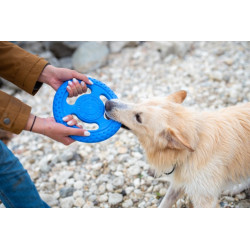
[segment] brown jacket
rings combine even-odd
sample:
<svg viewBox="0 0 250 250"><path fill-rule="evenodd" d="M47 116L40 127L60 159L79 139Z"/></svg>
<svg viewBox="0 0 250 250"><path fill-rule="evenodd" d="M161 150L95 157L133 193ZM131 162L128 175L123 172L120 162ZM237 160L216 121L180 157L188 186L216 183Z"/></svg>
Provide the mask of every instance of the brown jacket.
<svg viewBox="0 0 250 250"><path fill-rule="evenodd" d="M42 58L35 55L31 54L14 44L9 42L4 42L0 41L0 76L13 83L30 94L34 96L40 87L41 87L42 83L37 82L38 79L42 71L48 62ZM26 124L31 111L31 107L25 104L16 98L9 95L5 93L0 90L0 128L18 134L23 130Z"/></svg>

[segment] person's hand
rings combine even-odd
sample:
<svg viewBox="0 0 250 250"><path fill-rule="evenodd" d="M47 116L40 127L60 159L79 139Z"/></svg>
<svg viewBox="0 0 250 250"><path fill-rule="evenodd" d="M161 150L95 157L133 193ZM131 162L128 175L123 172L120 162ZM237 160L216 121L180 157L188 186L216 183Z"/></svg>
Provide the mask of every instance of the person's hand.
<svg viewBox="0 0 250 250"><path fill-rule="evenodd" d="M45 135L51 138L52 139L62 143L65 145L69 145L75 141L69 137L70 135L83 136L88 136L90 135L89 131L82 129L82 126L78 125L76 120L71 116L67 116L67 119L64 121L69 120L68 125L72 126L76 125L80 128L72 128L62 125L64 124L57 123L53 117L48 118L44 118L36 117L35 123L34 124L32 128L32 132L33 132ZM31 114L26 125L25 130L31 131L30 130L30 129L33 123L35 117ZM74 121L71 124L70 121Z"/></svg>
<svg viewBox="0 0 250 250"><path fill-rule="evenodd" d="M70 81L67 90L69 94L69 97L76 96L83 93L87 92L87 88L86 84L90 84L89 85L93 84L88 78L88 77L74 70L72 70L64 68L58 68L51 65L47 65L39 76L38 81L46 83L51 86L54 90L57 90L61 85L64 81L68 80L73 78L73 81ZM77 79L81 80L81 84L76 80Z"/></svg>
<svg viewBox="0 0 250 250"><path fill-rule="evenodd" d="M63 121L67 122L67 125L72 126L76 125L77 127L82 128L83 128L82 125L78 124L78 121L72 116L74 115L68 115L64 117L63 120Z"/></svg>

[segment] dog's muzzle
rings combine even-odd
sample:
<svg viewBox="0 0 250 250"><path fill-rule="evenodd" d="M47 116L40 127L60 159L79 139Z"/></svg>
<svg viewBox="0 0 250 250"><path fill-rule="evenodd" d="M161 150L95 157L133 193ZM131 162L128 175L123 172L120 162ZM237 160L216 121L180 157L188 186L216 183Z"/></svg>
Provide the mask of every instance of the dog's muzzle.
<svg viewBox="0 0 250 250"><path fill-rule="evenodd" d="M114 105L112 101L107 100L105 104L105 110L108 112L112 110L112 108Z"/></svg>
<svg viewBox="0 0 250 250"><path fill-rule="evenodd" d="M120 105L118 101L116 100L107 100L105 104L105 116L109 121L109 119L113 119L111 115L108 113L112 112L112 110L114 107L119 108L119 106L124 106L122 105ZM125 129L130 130L128 127L123 124L122 125L121 127Z"/></svg>

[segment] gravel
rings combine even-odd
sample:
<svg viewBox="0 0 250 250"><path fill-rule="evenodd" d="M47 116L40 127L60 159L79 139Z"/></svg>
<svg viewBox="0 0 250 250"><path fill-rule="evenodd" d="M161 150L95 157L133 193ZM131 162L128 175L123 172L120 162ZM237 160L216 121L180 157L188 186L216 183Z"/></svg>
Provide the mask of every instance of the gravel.
<svg viewBox="0 0 250 250"><path fill-rule="evenodd" d="M23 132L11 140L9 147L15 154L30 174L42 198L52 207L142 207L157 207L161 199L167 191L168 185L163 176L156 178L149 172L150 167L146 160L144 153L136 137L128 131L120 129L116 135L103 142L92 144L87 144L76 142L67 147L44 136L27 132ZM188 96L183 104L193 107L198 110L215 109L250 101L250 42L245 42L144 42L129 46L127 43L111 44L104 43L100 46L106 46L113 49L109 52L107 65L85 73L107 84L117 94L118 98L130 102L136 102L141 99L156 96L164 96L181 89L188 90ZM54 91L45 84L34 98L23 92L12 92L17 97L33 107L31 112L42 117L52 116L52 107ZM45 43L35 45L30 44L37 54L42 53L51 60L61 65L71 65L72 61L68 51L75 51L86 43L62 44L69 47L66 54L57 54L58 60L53 53L60 53L55 50L51 51L47 50L51 45L46 47ZM249 198L249 190L235 196L221 196L220 201L221 207L250 207ZM175 207L189 207L190 203L188 197L181 197ZM9 88L4 85L0 89L7 92Z"/></svg>

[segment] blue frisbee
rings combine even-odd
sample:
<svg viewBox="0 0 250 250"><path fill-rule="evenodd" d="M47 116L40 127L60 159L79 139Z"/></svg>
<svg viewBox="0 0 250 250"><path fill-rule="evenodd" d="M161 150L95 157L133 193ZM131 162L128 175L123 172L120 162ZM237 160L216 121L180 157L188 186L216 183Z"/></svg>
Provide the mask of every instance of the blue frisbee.
<svg viewBox="0 0 250 250"><path fill-rule="evenodd" d="M68 126L67 123L62 120L62 118L70 114L75 115L82 121L86 123L96 123L100 127L96 130L89 130L90 136L85 137L83 136L69 136L73 139L81 142L90 143L100 142L105 140L109 138L115 134L120 128L121 124L113 120L107 120L104 116L105 111L105 107L103 102L100 98L101 95L105 96L108 100L113 99L117 99L117 97L113 91L103 83L93 78L89 78L93 83L93 85L86 85L91 90L91 94L84 94L78 97L74 105L68 104L66 100L68 96L68 93L66 89L69 80L64 82L57 91L54 97L53 104L53 112L56 122L60 123L66 126L70 127L79 128L76 126Z"/></svg>

